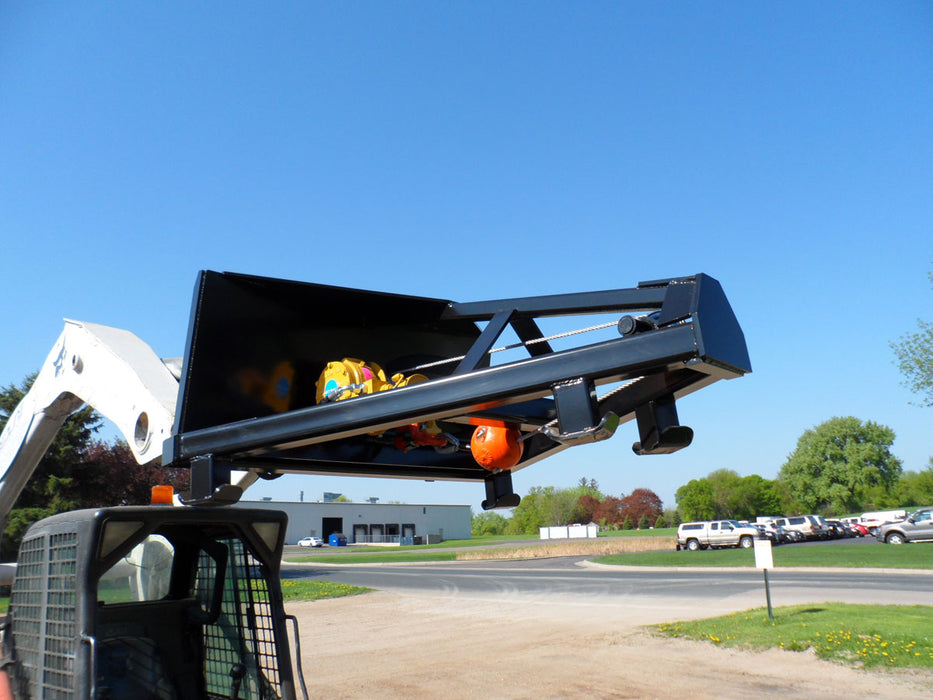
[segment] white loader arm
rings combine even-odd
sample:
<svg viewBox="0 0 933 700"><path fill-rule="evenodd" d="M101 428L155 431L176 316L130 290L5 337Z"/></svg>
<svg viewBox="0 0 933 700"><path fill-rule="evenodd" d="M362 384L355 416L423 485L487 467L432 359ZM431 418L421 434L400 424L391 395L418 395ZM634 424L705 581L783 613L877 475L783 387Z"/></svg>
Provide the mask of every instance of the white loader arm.
<svg viewBox="0 0 933 700"><path fill-rule="evenodd" d="M0 437L0 531L17 498L67 417L86 403L115 423L125 438L136 460L142 464L161 456L163 441L171 435L178 389L178 377L166 366L179 363L160 359L147 344L130 332L100 325L66 320L65 327L29 391L12 413Z"/></svg>

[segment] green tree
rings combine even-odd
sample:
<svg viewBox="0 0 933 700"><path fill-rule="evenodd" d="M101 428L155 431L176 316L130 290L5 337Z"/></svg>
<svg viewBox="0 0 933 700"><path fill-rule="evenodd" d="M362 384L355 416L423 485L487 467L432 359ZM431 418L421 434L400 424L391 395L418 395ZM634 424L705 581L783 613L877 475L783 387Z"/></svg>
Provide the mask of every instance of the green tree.
<svg viewBox="0 0 933 700"><path fill-rule="evenodd" d="M742 479L734 470L720 469L709 473L706 478L709 482L712 490L712 498L714 513L713 518L720 519L737 518L739 485Z"/></svg>
<svg viewBox="0 0 933 700"><path fill-rule="evenodd" d="M580 505L581 496L591 496L597 499L601 497L595 482L581 479L581 483L572 488L556 488L552 486L542 487L532 486L513 511L508 528L509 534L537 534L540 527L549 526L559 526L581 521L587 514L585 508Z"/></svg>
<svg viewBox="0 0 933 700"><path fill-rule="evenodd" d="M774 481L766 479L756 474L739 477L734 484L729 500L732 509L731 515L725 516L741 520L753 520L760 515L775 515L783 512L782 503L775 486Z"/></svg>
<svg viewBox="0 0 933 700"><path fill-rule="evenodd" d="M928 322L918 319L918 332L906 334L897 341L890 344L896 358L897 364L904 379L903 384L914 393L920 396L920 406L933 406L933 323ZM927 274L933 284L933 271Z"/></svg>
<svg viewBox="0 0 933 700"><path fill-rule="evenodd" d="M639 518L637 526L639 530L644 530L649 528L650 526L649 520L647 515L644 514Z"/></svg>
<svg viewBox="0 0 933 700"><path fill-rule="evenodd" d="M911 471L905 471L891 489L888 498L881 507L907 507L922 506L933 503L933 458L930 458L927 468L919 472Z"/></svg>
<svg viewBox="0 0 933 700"><path fill-rule="evenodd" d="M675 498L678 504L678 509L685 521L706 520L714 519L716 515L712 483L705 479L694 479L677 489L675 493Z"/></svg>
<svg viewBox="0 0 933 700"><path fill-rule="evenodd" d="M602 495L599 489L598 482L594 479L586 479L585 477L581 477L578 483L577 488L601 500Z"/></svg>
<svg viewBox="0 0 933 700"><path fill-rule="evenodd" d="M777 478L786 484L800 510L833 514L852 512L861 509L864 495L868 489L879 485L890 490L901 474L901 462L889 452L895 436L891 428L869 421L864 423L855 417L835 417L810 430L805 431L798 441L796 448L781 469Z"/></svg>
<svg viewBox="0 0 933 700"><path fill-rule="evenodd" d="M539 511L544 519L543 525L567 525L573 522L578 499L578 495L575 489L559 489L552 487L546 487L543 491Z"/></svg>
<svg viewBox="0 0 933 700"><path fill-rule="evenodd" d="M506 534L505 533L510 521L500 513L493 511L485 511L479 514L474 514L472 518L471 531L473 536L485 536Z"/></svg>
<svg viewBox="0 0 933 700"><path fill-rule="evenodd" d="M679 508L669 508L664 511L663 515L668 527L678 527L684 520L681 512Z"/></svg>
<svg viewBox="0 0 933 700"><path fill-rule="evenodd" d="M659 528L664 528L668 527L667 520L666 522L665 518L663 514L657 517L654 524L654 528L658 529Z"/></svg>
<svg viewBox="0 0 933 700"><path fill-rule="evenodd" d="M625 530L630 530L634 529L634 525L631 517L627 516L623 520L622 529Z"/></svg>
<svg viewBox="0 0 933 700"><path fill-rule="evenodd" d="M731 519L752 520L759 515L776 514L784 511L781 498L774 482L755 474L742 477L735 471L724 469L712 471L707 477L692 481L680 489L676 494L680 508L687 520Z"/></svg>
<svg viewBox="0 0 933 700"><path fill-rule="evenodd" d="M521 501L513 510L507 530L508 534L534 534L538 528L544 525L543 516L539 513L542 488L534 485L521 497Z"/></svg>

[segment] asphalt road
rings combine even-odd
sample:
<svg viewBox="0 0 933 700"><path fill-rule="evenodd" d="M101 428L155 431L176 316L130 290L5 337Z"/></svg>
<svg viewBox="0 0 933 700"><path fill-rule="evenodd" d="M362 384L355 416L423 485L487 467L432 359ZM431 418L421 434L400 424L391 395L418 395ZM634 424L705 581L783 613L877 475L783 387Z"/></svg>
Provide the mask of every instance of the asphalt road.
<svg viewBox="0 0 933 700"><path fill-rule="evenodd" d="M545 599L618 605L639 605L684 607L740 609L765 605L764 575L761 570L717 569L647 569L639 567L611 567L587 564L582 556L551 559L491 562L455 562L336 566L320 564L287 564L283 566L283 578L318 579L369 587L405 595L426 595ZM826 570L786 568L770 570L769 576L773 605L834 601L860 603L933 605L933 572L922 573L872 569Z"/></svg>

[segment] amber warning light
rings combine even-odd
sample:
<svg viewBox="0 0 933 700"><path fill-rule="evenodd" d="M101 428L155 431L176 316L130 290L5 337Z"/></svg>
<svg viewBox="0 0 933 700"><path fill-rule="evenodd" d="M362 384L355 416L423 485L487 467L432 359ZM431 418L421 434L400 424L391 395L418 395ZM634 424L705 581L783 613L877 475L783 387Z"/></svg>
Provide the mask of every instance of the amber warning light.
<svg viewBox="0 0 933 700"><path fill-rule="evenodd" d="M156 505L160 504L171 505L173 502L174 491L172 485L157 485L152 487L151 496L151 504Z"/></svg>

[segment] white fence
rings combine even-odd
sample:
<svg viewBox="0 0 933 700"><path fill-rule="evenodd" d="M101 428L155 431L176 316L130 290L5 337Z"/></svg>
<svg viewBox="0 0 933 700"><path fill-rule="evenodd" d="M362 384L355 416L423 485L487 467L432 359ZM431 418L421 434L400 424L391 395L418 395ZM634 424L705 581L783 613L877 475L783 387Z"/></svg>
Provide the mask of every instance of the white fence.
<svg viewBox="0 0 933 700"><path fill-rule="evenodd" d="M539 528L540 539L577 539L596 538L598 535L598 524L591 523L586 525L574 524L576 525L543 527Z"/></svg>

